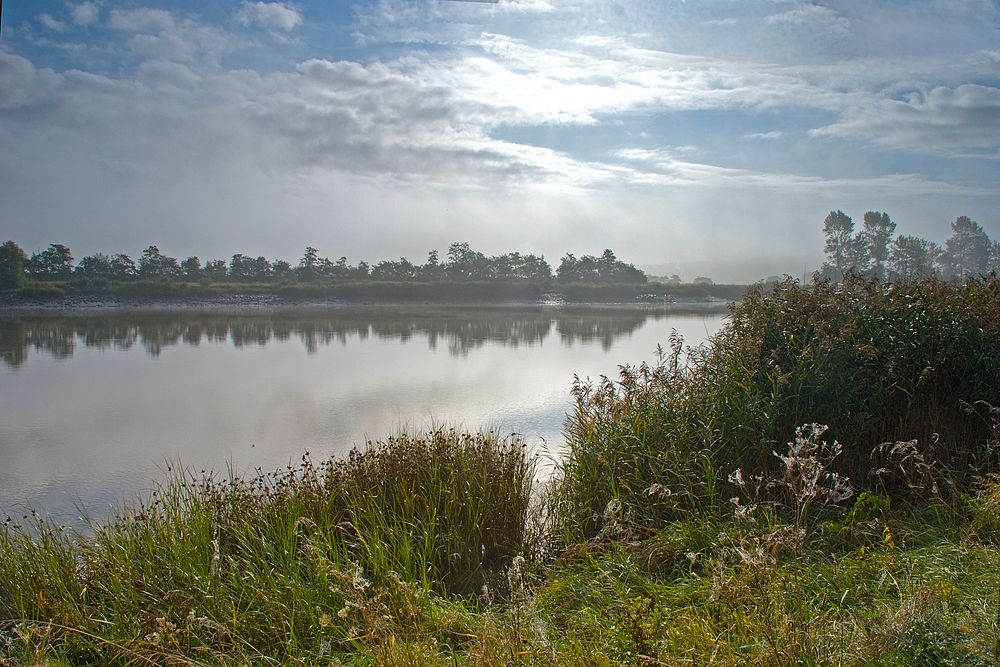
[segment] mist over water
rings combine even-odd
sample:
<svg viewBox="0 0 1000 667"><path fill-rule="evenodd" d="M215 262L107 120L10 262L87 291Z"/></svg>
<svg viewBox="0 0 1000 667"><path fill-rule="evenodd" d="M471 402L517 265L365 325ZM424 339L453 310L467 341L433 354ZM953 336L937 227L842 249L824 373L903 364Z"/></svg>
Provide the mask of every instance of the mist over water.
<svg viewBox="0 0 1000 667"><path fill-rule="evenodd" d="M0 317L0 451L0 510L14 512L30 506L65 521L79 523L79 508L100 521L117 505L145 493L178 462L193 471L272 469L296 462L308 450L315 458L346 453L350 447L406 427L422 429L439 422L474 429L485 425L521 433L546 457L558 450L564 416L571 406L570 388L574 375L593 378L616 373L619 364L653 360L657 344L666 344L673 330L694 346L721 327L725 309L684 312L658 310L575 308L397 309L358 308L329 312L232 313L180 312L110 312L90 315L38 314Z"/></svg>

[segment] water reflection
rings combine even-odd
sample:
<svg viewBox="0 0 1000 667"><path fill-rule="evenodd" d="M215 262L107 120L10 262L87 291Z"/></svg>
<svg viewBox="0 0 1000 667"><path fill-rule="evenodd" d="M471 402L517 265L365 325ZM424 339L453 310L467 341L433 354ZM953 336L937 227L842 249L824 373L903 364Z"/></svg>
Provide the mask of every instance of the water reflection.
<svg viewBox="0 0 1000 667"><path fill-rule="evenodd" d="M507 347L539 344L554 332L563 345L597 342L607 352L617 339L631 334L648 321L690 313L676 310L572 309L537 308L524 310L499 309L448 311L393 312L364 309L321 313L284 313L238 315L172 312L168 313L129 312L98 315L33 315L0 317L0 357L9 368L24 366L32 352L60 359L70 359L78 347L127 351L138 345L151 357L158 357L165 349L179 345L197 346L203 343L229 343L234 347L265 346L274 341L299 340L311 355L321 347L374 337L404 341L423 336L432 351L443 345L450 355L460 357L490 342ZM713 311L702 308L695 312L703 315Z"/></svg>
<svg viewBox="0 0 1000 667"><path fill-rule="evenodd" d="M298 459L306 449L318 457L345 454L353 444L406 427L421 429L436 421L475 427L491 425L522 433L537 451L558 453L573 378L616 374L618 364L643 362L676 331L690 344L697 344L720 327L724 318L719 312L620 309L524 308L394 310L344 307L322 311L160 312L8 313L0 323L0 519L14 507L31 506L72 521L78 506L99 520L121 501L146 492L153 481L164 477L163 462L181 462L196 470L276 468Z"/></svg>

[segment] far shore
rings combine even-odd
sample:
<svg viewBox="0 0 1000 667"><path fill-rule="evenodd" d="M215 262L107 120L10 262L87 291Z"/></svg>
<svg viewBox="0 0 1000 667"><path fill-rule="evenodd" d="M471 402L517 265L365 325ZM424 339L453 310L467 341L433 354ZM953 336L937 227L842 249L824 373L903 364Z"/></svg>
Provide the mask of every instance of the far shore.
<svg viewBox="0 0 1000 667"><path fill-rule="evenodd" d="M636 285L549 285L506 283L359 283L280 286L264 284L225 283L205 286L191 283L156 283L112 285L92 290L50 283L39 283L30 288L0 293L0 313L19 314L54 312L65 314L110 311L258 311L262 312L281 311L295 312L336 309L437 308L533 309L538 308L573 308L663 310L685 312L720 312L742 299L746 285L665 285L656 283Z"/></svg>

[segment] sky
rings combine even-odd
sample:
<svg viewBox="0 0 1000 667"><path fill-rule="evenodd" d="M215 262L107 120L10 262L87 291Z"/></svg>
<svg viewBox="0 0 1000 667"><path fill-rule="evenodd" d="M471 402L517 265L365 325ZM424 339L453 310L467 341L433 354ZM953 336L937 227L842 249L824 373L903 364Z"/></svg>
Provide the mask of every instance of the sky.
<svg viewBox="0 0 1000 667"><path fill-rule="evenodd" d="M822 220L831 209L845 210L859 224L865 210L885 210L903 232L943 242L955 217L967 214L1000 239L1000 2L988 0L799 1L795 0L385 0L370 2L210 0L6 0L0 20L0 237L15 239L29 254L55 242L69 244L77 258L96 252L138 254L151 243L173 257L225 258L237 252L295 261L310 244L324 256L372 261L403 256L421 263L429 251L461 240L488 254L516 251L544 254L554 267L563 253L598 254L605 248L653 272L741 283L784 273L799 277L822 262Z"/></svg>

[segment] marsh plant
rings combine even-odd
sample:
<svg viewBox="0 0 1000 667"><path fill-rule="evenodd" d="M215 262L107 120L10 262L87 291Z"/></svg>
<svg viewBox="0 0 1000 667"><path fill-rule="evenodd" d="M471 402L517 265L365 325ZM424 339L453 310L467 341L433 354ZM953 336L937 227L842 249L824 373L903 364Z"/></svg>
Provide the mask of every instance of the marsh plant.
<svg viewBox="0 0 1000 667"><path fill-rule="evenodd" d="M194 655L209 663L225 655L239 663L273 657L278 663L297 652L343 651L402 635L432 611L423 601L430 594L473 596L486 585L501 599L506 596L507 574L515 557L529 548L526 529L535 466L520 436L438 429L428 434L401 434L352 452L348 457L315 463L306 454L298 466L247 476L177 471L142 504L124 510L107 524L93 526L93 536L80 535L32 514L0 531L0 614L21 644L61 647L86 664L129 663L138 655Z"/></svg>
<svg viewBox="0 0 1000 667"><path fill-rule="evenodd" d="M835 441L831 444L819 439L828 427L813 423L796 428L795 439L788 443L788 451L783 454L772 452L782 464L783 470L780 476L768 479L761 473L745 476L739 468L729 476L729 481L743 492L743 497L735 496L730 500L734 504L737 518L745 518L752 514L763 500L775 494L783 500L783 505L793 514L796 528L806 528L811 514L826 505L841 503L855 494L848 478L830 470L833 462L843 452L840 444Z"/></svg>
<svg viewBox="0 0 1000 667"><path fill-rule="evenodd" d="M767 289L754 287L732 311L729 323L705 345L691 350L677 336L653 364L621 367L618 377L574 384L576 406L565 427L567 454L552 490L556 532L565 541L594 538L603 531L604 509L616 498L636 531L649 535L672 521L729 511L726 499L742 493L729 473L739 468L747 484L756 476L802 484L801 511L841 493L809 499L812 475L838 475L859 489L911 496L929 480L894 481L904 451L880 450L881 443L927 442L920 450L927 472L952 474L953 484L963 489L998 466L996 407L1000 400L1000 279L986 278L960 285L934 280L885 285L852 276L840 284L818 282L805 287L789 280ZM838 443L836 455L817 442L814 456L830 465L800 470L796 452L774 456L799 425L812 423L826 424L826 438ZM884 468L896 471L889 476L874 472ZM813 447L807 433L802 447Z"/></svg>

